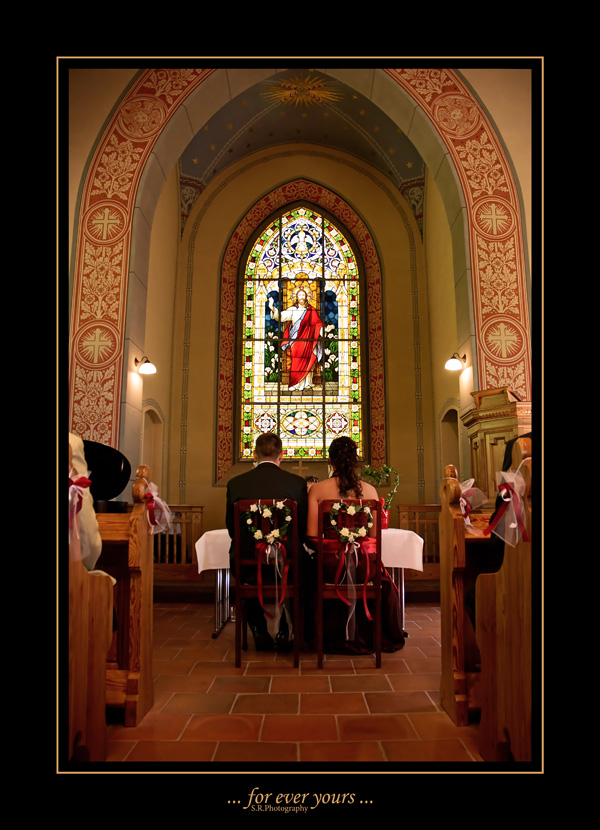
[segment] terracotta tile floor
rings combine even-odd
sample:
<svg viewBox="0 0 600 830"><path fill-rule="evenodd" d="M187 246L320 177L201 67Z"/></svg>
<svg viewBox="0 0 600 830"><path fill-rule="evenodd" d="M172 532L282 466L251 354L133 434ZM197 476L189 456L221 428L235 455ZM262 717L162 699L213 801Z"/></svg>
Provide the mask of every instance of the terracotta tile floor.
<svg viewBox="0 0 600 830"><path fill-rule="evenodd" d="M234 627L231 623L213 640L214 608L205 604L154 603L154 706L136 729L113 723L108 727L108 761L134 765L182 763L239 765L243 770L254 764L339 764L418 764L471 763L481 761L477 748L477 724L457 728L440 706L440 606L406 604L406 629L410 634L402 651L382 656L382 669L375 669L373 655L350 658L340 655L327 655L324 670L317 670L315 652L302 651L299 669L294 669L292 655L255 653L250 634L248 651L242 654L242 667L234 668Z"/></svg>

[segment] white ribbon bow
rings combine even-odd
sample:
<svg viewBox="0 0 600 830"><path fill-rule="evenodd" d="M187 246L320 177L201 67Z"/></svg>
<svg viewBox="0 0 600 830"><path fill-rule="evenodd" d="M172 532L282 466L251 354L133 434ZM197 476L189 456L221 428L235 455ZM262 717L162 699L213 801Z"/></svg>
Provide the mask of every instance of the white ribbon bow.
<svg viewBox="0 0 600 830"><path fill-rule="evenodd" d="M151 528L151 534L164 531L171 526L172 520L172 513L166 502L159 497L157 486L153 483L143 479L146 484L148 490L153 498L153 507L156 523L152 524L149 509L147 512L148 521Z"/></svg>
<svg viewBox="0 0 600 830"><path fill-rule="evenodd" d="M90 477L88 469L81 473L77 472L71 467L69 475L71 482L69 489L69 542L70 540L71 525L74 524L77 537L79 539L79 533L78 524L76 518L80 502L85 498L91 498L89 487L84 487L77 484L77 480L84 478L89 480Z"/></svg>
<svg viewBox="0 0 600 830"><path fill-rule="evenodd" d="M473 526L469 515L470 511L476 509L486 502L487 496L478 488L472 487L476 479L472 478L460 483L461 491L461 496L459 501L459 505L464 517L465 527L472 535L479 536L483 535L482 531Z"/></svg>

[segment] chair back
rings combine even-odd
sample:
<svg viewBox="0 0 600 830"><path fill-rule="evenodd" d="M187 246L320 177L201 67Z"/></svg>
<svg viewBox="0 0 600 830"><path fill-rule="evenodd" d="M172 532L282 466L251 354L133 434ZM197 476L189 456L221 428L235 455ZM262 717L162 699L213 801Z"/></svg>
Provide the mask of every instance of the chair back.
<svg viewBox="0 0 600 830"><path fill-rule="evenodd" d="M299 598L297 503L291 499L241 499L234 504L234 558L236 618L235 649L235 667L241 666L241 650L247 648L246 633L246 617L242 621L244 599L258 599L267 617L272 617L264 605L264 600L272 598L279 609L288 597L293 600L294 666L298 668L301 637ZM272 585L263 580L263 565L273 565L277 578ZM242 572L242 567L247 575L253 569L256 579L251 582Z"/></svg>
<svg viewBox="0 0 600 830"><path fill-rule="evenodd" d="M297 503L290 499L246 499L237 501L234 506L235 527L234 546L236 565L236 579L240 565L255 564L257 556L265 552L266 546L282 544L288 556L296 560L298 549Z"/></svg>
<svg viewBox="0 0 600 830"><path fill-rule="evenodd" d="M357 601L363 606L367 619L373 623L373 636L377 668L381 667L381 587L382 581L381 550L382 510L380 501L375 499L342 498L335 500L326 500L320 503L318 515L317 564L317 668L323 667L323 600L340 599L351 609ZM367 603L369 599L374 601L374 615L370 612Z"/></svg>
<svg viewBox="0 0 600 830"><path fill-rule="evenodd" d="M358 542L368 537L372 538L372 528L368 526L372 520L375 531L374 535L379 553L381 549L381 505L380 501L373 499L340 498L336 500L326 500L320 503L318 519L318 536L322 539L325 533L335 527L340 537L346 529L349 535L354 533ZM342 537L339 541L345 541Z"/></svg>

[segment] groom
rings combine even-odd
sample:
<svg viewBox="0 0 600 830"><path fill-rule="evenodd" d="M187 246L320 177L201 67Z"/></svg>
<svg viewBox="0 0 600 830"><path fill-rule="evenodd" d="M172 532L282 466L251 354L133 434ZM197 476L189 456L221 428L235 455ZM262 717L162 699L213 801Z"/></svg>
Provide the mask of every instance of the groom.
<svg viewBox="0 0 600 830"><path fill-rule="evenodd" d="M307 484L304 478L284 470L280 466L283 456L282 443L280 437L272 433L264 433L257 438L254 451L256 466L247 472L235 477L228 482L227 491L226 524L232 543L230 550L231 569L235 567L233 542L235 529L234 512L234 502L244 499L293 499L297 504L298 540L298 555L301 560L306 527L308 503ZM246 605L247 619L252 631L257 651L273 650L275 646L283 651L289 648L285 615L281 617L280 629L274 642L268 631L263 609L258 599L248 599ZM302 578L302 566L300 561L297 577ZM254 544L248 533L248 544Z"/></svg>

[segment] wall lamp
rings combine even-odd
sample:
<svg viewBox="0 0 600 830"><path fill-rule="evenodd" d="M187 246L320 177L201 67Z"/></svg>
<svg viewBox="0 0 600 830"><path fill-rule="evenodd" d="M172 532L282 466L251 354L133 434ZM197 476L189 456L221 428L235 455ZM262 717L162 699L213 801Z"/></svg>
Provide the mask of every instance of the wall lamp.
<svg viewBox="0 0 600 830"><path fill-rule="evenodd" d="M466 362L466 354L461 357L455 352L449 360L445 364L445 369L452 371L459 371L463 369Z"/></svg>
<svg viewBox="0 0 600 830"><path fill-rule="evenodd" d="M135 364L138 369L138 374L155 374L157 371L156 366L150 362L148 356L143 356L141 360L135 359Z"/></svg>

